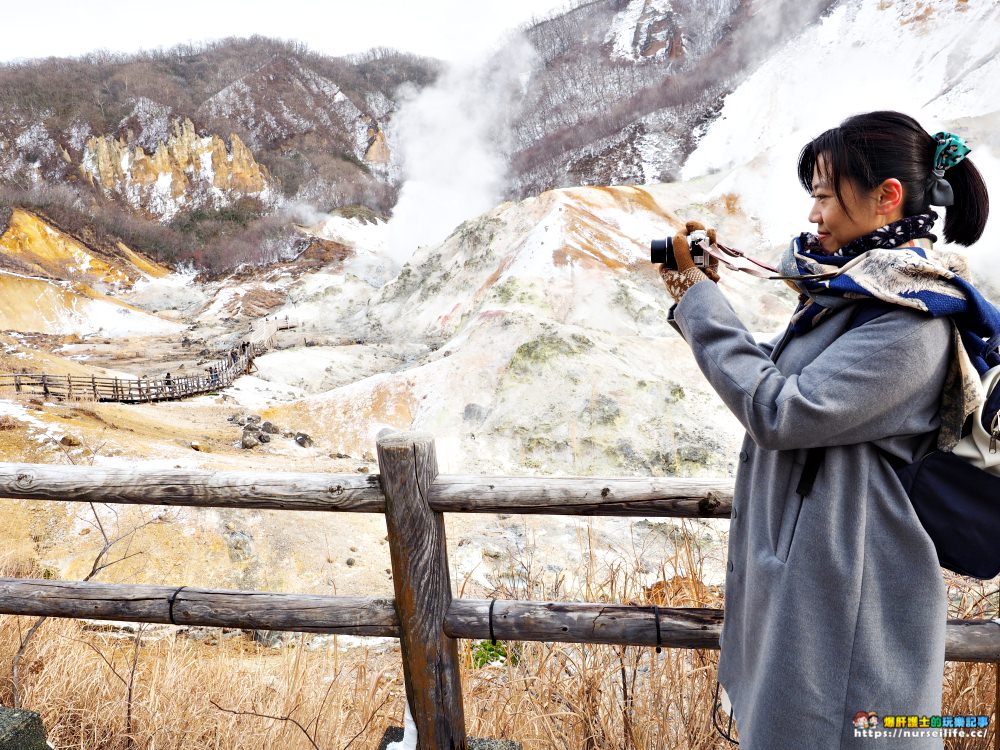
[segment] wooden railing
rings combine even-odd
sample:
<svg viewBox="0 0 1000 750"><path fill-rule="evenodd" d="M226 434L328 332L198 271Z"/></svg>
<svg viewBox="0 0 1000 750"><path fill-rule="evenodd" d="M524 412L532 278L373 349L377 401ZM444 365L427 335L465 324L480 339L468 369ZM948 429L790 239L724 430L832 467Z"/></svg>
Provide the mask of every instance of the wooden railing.
<svg viewBox="0 0 1000 750"><path fill-rule="evenodd" d="M137 403L173 400L215 391L229 386L236 379L249 371L254 358L273 347L277 331L295 327L285 322L270 321L255 328L247 338L248 346L244 349L240 347L211 364L215 371L213 375L186 376L154 379L59 375L39 373L0 373L0 391L12 391L17 394L29 394L69 400L88 400L108 402Z"/></svg>
<svg viewBox="0 0 1000 750"><path fill-rule="evenodd" d="M466 747L456 638L488 639L491 629L497 639L655 646L658 630L664 647L717 648L724 611L711 608L658 608L647 607L588 603L455 599L450 585L443 512L699 517L729 518L733 482L672 478L559 478L438 475L433 438L424 433L395 433L377 441L380 475L181 471L0 463L0 497L182 506L383 513L387 520L395 599L218 590L180 586L129 585L43 580L0 579L0 613L396 637L400 639L407 694L422 750ZM947 625L946 660L1000 663L1000 624L992 620L950 620Z"/></svg>

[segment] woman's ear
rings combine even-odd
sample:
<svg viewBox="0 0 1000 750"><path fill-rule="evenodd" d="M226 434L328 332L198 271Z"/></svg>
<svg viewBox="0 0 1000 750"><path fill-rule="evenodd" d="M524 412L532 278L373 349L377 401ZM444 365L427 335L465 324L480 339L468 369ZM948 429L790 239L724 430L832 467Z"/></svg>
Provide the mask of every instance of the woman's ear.
<svg viewBox="0 0 1000 750"><path fill-rule="evenodd" d="M882 182L875 190L875 196L877 204L876 209L876 213L883 215L890 219L895 218L902 218L903 190L901 182L897 179L893 178L889 178Z"/></svg>

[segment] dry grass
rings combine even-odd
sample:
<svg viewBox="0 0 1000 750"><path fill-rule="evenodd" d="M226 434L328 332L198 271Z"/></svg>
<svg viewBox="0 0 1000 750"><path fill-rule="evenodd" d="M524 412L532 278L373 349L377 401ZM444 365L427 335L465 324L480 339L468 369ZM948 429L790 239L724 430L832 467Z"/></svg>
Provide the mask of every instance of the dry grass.
<svg viewBox="0 0 1000 750"><path fill-rule="evenodd" d="M205 748L224 749L372 748L387 725L401 723L403 699L398 647L367 646L340 653L332 641L313 649L306 637L281 650L263 648L241 636L200 642L175 633L156 639L145 633L137 649L134 638L87 630L77 621L51 620L45 624L22 662L25 707L40 711L56 747L107 750ZM477 642L461 642L467 726L471 735L517 739L527 748L704 750L731 747L712 730L710 715L719 652L713 650L618 647L544 643L506 643L507 662L474 667ZM493 577L494 591L467 591L470 582L460 582L460 595L491 595L503 598L558 599L722 607L721 592L703 583L706 557L686 521L672 557L660 561L654 571L662 583L646 586L649 556L644 549L631 547L598 563L588 530L581 531L576 570L553 572L526 552ZM944 714L994 713L994 665L947 663L943 698ZM998 616L998 586L949 576L953 617L990 618ZM0 617L0 703L10 704L10 660L32 618ZM945 740L948 750L981 750L992 745L990 739ZM39 576L30 560L7 560L6 575ZM306 731L289 721L245 714L295 718Z"/></svg>
<svg viewBox="0 0 1000 750"><path fill-rule="evenodd" d="M398 671L368 648L342 655L334 643L309 651L301 637L294 646L278 650L263 648L243 638L217 638L214 643L197 641L175 634L154 640L140 632L138 650L135 638L88 630L78 621L48 620L22 663L24 688L23 705L42 713L50 741L57 747L108 750L191 748L218 749L314 748L306 732L325 748L373 748L391 716L401 715L402 687ZM33 619L6 617L0 626L0 664L9 678L0 681L0 703L10 705L10 658ZM291 718L300 723L264 718L239 712Z"/></svg>

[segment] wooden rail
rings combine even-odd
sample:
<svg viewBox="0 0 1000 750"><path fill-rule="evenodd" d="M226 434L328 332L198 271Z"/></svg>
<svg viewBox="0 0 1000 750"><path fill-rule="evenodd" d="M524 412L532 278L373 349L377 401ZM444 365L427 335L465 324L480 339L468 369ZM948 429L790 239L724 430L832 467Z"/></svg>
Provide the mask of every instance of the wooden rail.
<svg viewBox="0 0 1000 750"><path fill-rule="evenodd" d="M171 624L182 626L206 626L367 636L401 637L394 598L304 595L291 593L224 590L188 587L118 584L30 579L0 578L0 614L9 614ZM494 634L501 640L656 646L656 614L652 607L585 603L497 600L494 606ZM658 608L662 644L668 647L718 649L723 615L721 608ZM1000 658L995 621L951 619L946 629L946 660L990 663ZM444 620L444 633L451 638L486 639L490 636L489 617L490 600L453 599Z"/></svg>
<svg viewBox="0 0 1000 750"><path fill-rule="evenodd" d="M0 497L107 502L130 504L343 511L385 513L386 506L379 475L308 473L282 473L188 470L164 470L5 463L0 463ZM472 477L440 474L426 490L430 509L439 512L518 513L555 515L728 518L731 510L733 482L668 477L639 479L623 478Z"/></svg>
<svg viewBox="0 0 1000 750"><path fill-rule="evenodd" d="M396 433L377 440L380 475L116 469L7 463L0 465L0 497L165 505L382 513L386 515L395 599L312 596L281 593L228 591L178 586L143 586L56 581L0 579L0 613L399 637L407 692L422 750L466 747L456 642L455 638L489 638L491 603L493 633L500 639L655 646L658 622L663 646L686 648L718 648L724 611L710 608L658 608L624 605L587 603L454 599L449 581L443 512L464 512L729 518L734 484L730 481L665 478L567 478L438 476L432 436L422 433ZM1000 623L993 620L948 620L945 651L947 660L1000 663Z"/></svg>
<svg viewBox="0 0 1000 750"><path fill-rule="evenodd" d="M42 373L0 373L0 390L71 400L89 400L105 402L140 403L173 400L216 391L229 386L237 378L250 371L254 358L261 355L274 345L276 334L281 327L276 321L270 321L260 327L255 327L247 338L248 348L234 348L220 359L210 364L215 374L154 379L59 375Z"/></svg>

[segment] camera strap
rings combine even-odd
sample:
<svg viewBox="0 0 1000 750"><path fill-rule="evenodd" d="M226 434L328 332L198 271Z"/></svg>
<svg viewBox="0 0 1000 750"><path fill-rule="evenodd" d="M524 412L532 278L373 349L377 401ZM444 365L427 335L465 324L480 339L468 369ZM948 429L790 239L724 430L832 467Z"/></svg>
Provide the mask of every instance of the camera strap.
<svg viewBox="0 0 1000 750"><path fill-rule="evenodd" d="M840 271L825 272L820 274L794 275L780 275L777 268L773 267L747 255L741 251L719 244L706 247L706 252L729 269L746 273L761 278L775 280L822 280L832 278L838 275Z"/></svg>

